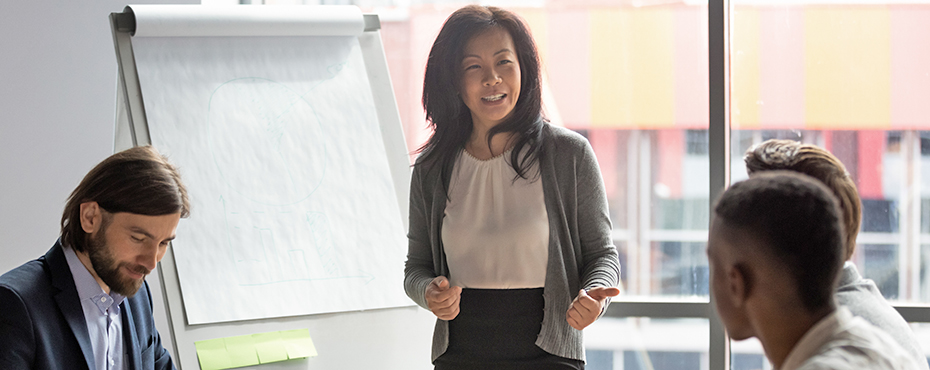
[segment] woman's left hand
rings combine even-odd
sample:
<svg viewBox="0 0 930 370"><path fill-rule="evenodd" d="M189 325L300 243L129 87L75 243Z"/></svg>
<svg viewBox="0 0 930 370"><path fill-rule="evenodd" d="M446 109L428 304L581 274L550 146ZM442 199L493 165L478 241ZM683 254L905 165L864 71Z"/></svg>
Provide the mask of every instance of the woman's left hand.
<svg viewBox="0 0 930 370"><path fill-rule="evenodd" d="M574 329L581 330L594 322L599 316L607 298L619 295L621 291L615 287L597 287L586 291L582 289L573 302L566 314L567 321Z"/></svg>

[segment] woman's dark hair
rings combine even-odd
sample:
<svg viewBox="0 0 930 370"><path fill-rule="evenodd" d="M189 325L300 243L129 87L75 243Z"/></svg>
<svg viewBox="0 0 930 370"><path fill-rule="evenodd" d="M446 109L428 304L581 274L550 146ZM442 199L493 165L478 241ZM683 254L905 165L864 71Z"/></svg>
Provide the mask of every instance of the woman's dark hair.
<svg viewBox="0 0 930 370"><path fill-rule="evenodd" d="M529 169L539 158L545 121L542 116L540 63L535 43L528 28L522 19L514 13L499 8L469 5L455 11L445 22L431 48L426 67L422 100L427 119L434 132L428 141L416 151L422 153L415 165L428 164L431 170L439 169L443 185L447 191L453 164L470 137L473 129L470 111L460 97L462 72L461 64L467 43L475 37L491 29L500 28L509 33L513 41L521 73L520 94L513 110L503 121L488 131L488 146L494 135L507 132L517 133L518 137L510 157L510 163L519 177L528 178ZM521 151L528 145L528 149L523 159L519 158Z"/></svg>
<svg viewBox="0 0 930 370"><path fill-rule="evenodd" d="M182 218L189 215L190 205L186 189L180 179L180 175L176 168L151 146L143 146L129 149L112 155L93 168L70 195L65 207L61 221L61 242L79 251L84 251L86 233L83 229L80 220L80 207L82 203L97 202L100 208L110 213L124 212L152 216L156 216L180 213Z"/></svg>

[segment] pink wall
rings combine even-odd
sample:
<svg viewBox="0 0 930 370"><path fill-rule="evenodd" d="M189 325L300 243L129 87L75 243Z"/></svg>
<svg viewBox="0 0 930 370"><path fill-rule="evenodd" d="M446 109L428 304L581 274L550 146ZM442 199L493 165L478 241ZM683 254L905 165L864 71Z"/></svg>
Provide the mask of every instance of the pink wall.
<svg viewBox="0 0 930 370"><path fill-rule="evenodd" d="M760 55L759 82L759 92L762 103L759 114L761 123L768 128L796 128L803 125L805 104L804 99L804 26L803 9L795 7L764 8L760 17L759 51Z"/></svg>
<svg viewBox="0 0 930 370"><path fill-rule="evenodd" d="M891 7L891 99L891 127L897 129L930 129L930 6L900 5Z"/></svg>

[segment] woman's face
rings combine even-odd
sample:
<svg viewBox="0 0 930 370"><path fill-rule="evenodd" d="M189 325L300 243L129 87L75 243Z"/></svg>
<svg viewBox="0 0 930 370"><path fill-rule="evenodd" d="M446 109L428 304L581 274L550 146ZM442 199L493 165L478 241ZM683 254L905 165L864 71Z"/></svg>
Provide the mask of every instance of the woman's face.
<svg viewBox="0 0 930 370"><path fill-rule="evenodd" d="M489 128L498 124L512 112L519 97L521 82L521 73L515 47L510 34L502 28L495 27L472 38L465 46L463 59L460 68L462 68L461 97L470 111L474 125Z"/></svg>

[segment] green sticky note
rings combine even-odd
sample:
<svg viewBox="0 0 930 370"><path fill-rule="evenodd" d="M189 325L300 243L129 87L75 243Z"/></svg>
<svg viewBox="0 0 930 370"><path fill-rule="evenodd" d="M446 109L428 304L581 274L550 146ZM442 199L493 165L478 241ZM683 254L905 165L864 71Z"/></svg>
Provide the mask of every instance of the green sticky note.
<svg viewBox="0 0 930 370"><path fill-rule="evenodd" d="M224 338L231 367L239 367L255 365L259 365L259 362L254 343L251 335L247 335L243 336L237 336Z"/></svg>
<svg viewBox="0 0 930 370"><path fill-rule="evenodd" d="M308 329L298 329L296 330L280 331L281 337L285 344L285 348L289 359L312 357L316 356L317 352L310 337Z"/></svg>
<svg viewBox="0 0 930 370"><path fill-rule="evenodd" d="M288 355L283 341L279 332L272 332L268 333L253 334L252 337L255 344L255 348L260 361L262 364L281 361L288 360Z"/></svg>
<svg viewBox="0 0 930 370"><path fill-rule="evenodd" d="M220 338L218 339L207 340L195 342L199 362L202 370L216 370L225 369L230 367L230 362L224 339Z"/></svg>

